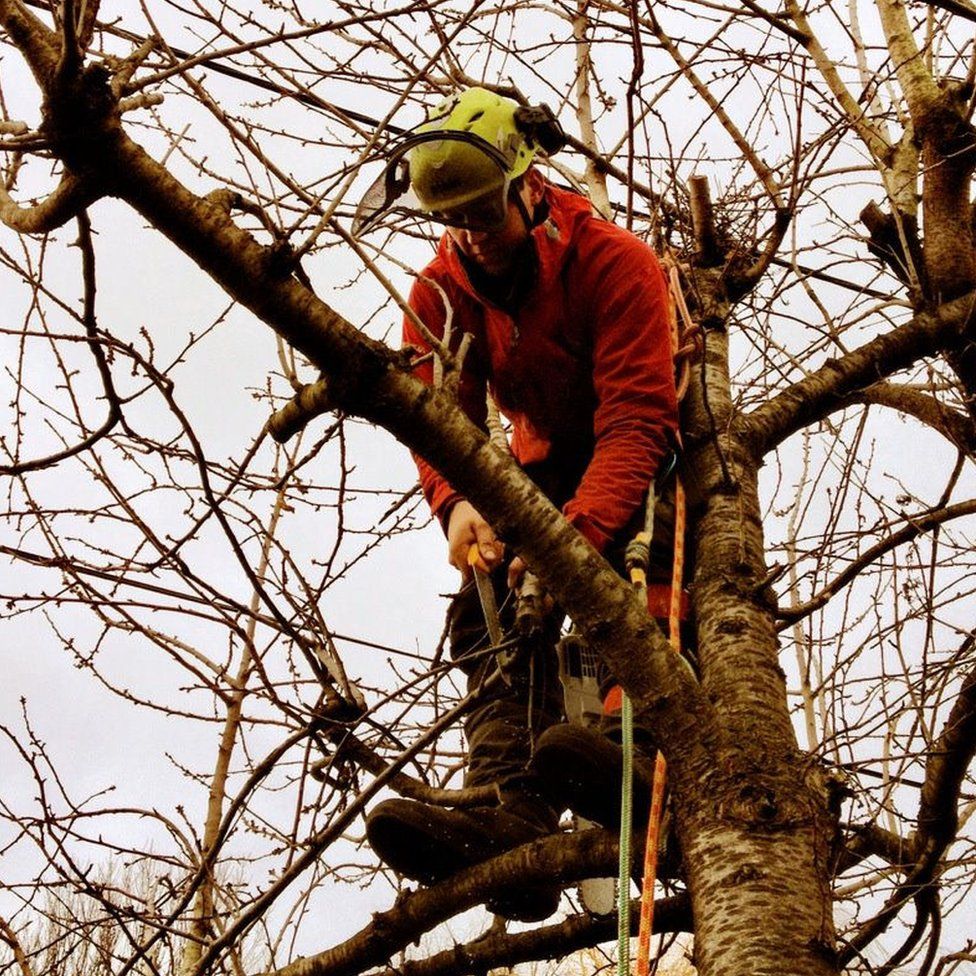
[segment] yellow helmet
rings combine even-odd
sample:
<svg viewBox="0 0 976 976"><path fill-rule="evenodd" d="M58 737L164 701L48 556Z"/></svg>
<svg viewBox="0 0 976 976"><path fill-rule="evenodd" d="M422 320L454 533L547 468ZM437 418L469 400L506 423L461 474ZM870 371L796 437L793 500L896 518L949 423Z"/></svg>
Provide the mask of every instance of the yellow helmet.
<svg viewBox="0 0 976 976"><path fill-rule="evenodd" d="M520 107L516 102L475 86L435 107L430 119L417 133L433 136L416 145L408 154L411 184L424 210L431 212L450 211L482 195L496 190L528 170L536 152L536 146L528 141L516 122ZM464 139L442 138L449 133L466 134ZM487 152L488 146L496 152Z"/></svg>
<svg viewBox="0 0 976 976"><path fill-rule="evenodd" d="M428 120L396 146L380 179L368 191L356 214L352 232L359 233L387 210L396 209L424 215L449 225L485 229L501 226L506 216L510 182L526 172L538 152L554 153L566 140L557 120L546 106L528 107L477 86L448 99L433 109Z"/></svg>

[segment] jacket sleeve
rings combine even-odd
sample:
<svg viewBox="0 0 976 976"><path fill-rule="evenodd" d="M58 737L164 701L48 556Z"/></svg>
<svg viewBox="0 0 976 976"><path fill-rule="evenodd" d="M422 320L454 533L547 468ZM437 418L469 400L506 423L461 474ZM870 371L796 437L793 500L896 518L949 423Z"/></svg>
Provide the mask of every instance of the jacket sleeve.
<svg viewBox="0 0 976 976"><path fill-rule="evenodd" d="M636 238L618 228L603 223L578 249L580 295L588 296L592 334L593 379L596 404L594 419L594 453L573 498L564 506L564 514L597 549L602 551L639 508L661 461L676 440L678 420L669 320L667 288L662 270L652 251Z"/></svg>
<svg viewBox="0 0 976 976"><path fill-rule="evenodd" d="M446 533L446 521L453 505L463 498L434 468L414 452L413 458L418 470L421 487L432 513L441 523ZM446 318L445 300L451 302L439 290L421 276L415 281L407 302L431 333L439 339L443 338ZM484 428L486 424L486 381L479 371L471 366L477 352L470 346L462 366L459 384L459 399L461 407L473 422ZM430 343L409 316L404 316L401 345L415 348L420 360L413 373L426 384L432 385L434 373L433 360ZM454 332L450 346L456 353L461 333L462 308L453 308L452 313Z"/></svg>

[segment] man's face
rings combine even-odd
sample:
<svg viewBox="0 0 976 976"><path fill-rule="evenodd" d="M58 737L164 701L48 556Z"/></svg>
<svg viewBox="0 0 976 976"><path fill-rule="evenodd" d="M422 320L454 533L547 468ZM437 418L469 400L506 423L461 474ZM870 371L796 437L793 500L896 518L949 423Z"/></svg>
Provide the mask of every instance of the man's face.
<svg viewBox="0 0 976 976"><path fill-rule="evenodd" d="M447 231L465 256L476 263L487 274L493 276L503 276L512 271L522 246L531 234L519 206L511 198L507 203L505 222L499 228L478 231L448 226ZM531 168L526 174L518 191L527 212L532 215L544 192L544 182L539 172Z"/></svg>

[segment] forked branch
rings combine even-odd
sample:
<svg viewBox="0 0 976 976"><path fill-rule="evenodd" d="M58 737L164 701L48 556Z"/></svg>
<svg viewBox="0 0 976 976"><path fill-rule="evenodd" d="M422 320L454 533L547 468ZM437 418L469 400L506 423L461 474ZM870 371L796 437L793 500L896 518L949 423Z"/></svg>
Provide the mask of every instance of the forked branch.
<svg viewBox="0 0 976 976"><path fill-rule="evenodd" d="M818 421L844 406L855 392L910 366L921 357L934 355L955 342L965 332L972 310L972 296L966 295L940 306L935 312L922 312L906 323L883 334L845 355L828 362L741 419L740 424L744 436L751 441L757 457L761 457L799 429Z"/></svg>
<svg viewBox="0 0 976 976"><path fill-rule="evenodd" d="M918 904L920 924L924 925L931 913L931 897L927 897L927 886L934 884L943 855L955 837L958 825L958 803L962 782L976 752L976 668L971 667L940 736L929 753L918 821L918 830L914 838L915 860L902 882L888 899L879 913L860 928L840 955L841 966L846 965L868 945L884 933L907 903L915 899ZM974 635L970 634L962 648L963 653L973 647Z"/></svg>

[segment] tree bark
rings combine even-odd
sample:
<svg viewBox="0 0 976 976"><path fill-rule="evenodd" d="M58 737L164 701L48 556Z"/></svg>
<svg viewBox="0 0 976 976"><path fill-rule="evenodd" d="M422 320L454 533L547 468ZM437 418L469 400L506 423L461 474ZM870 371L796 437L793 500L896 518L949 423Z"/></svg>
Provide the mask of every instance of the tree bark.
<svg viewBox="0 0 976 976"><path fill-rule="evenodd" d="M696 964L702 974L835 974L835 943L828 866L837 828L822 772L797 747L786 703L785 677L779 665L772 604L762 584L766 574L757 482L757 460L747 441L735 432L728 363L720 272L698 271L696 284L706 299L706 321L711 320L700 383L691 386L684 425L688 435L686 466L695 527L695 571L693 584L702 690L716 710L717 748L698 772L699 780L676 792L675 805L696 924Z"/></svg>

